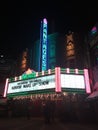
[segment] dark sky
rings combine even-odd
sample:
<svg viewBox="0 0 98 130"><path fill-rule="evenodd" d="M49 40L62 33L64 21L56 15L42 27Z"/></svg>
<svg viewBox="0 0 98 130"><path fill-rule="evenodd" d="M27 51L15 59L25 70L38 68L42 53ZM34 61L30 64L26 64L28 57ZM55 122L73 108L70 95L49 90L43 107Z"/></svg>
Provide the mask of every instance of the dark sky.
<svg viewBox="0 0 98 130"><path fill-rule="evenodd" d="M48 27L50 31L50 29L51 24L53 20L55 24L55 31L60 32L66 32L66 30L79 31L86 31L88 32L98 21L98 11L97 2L93 0L92 2L87 3L87 1L79 0L78 2L74 0L66 1L67 0L47 1L49 0L39 2L39 0L31 0L33 1L25 0L7 0L0 3L0 54L4 54L3 53L15 55L20 52L24 49L29 47L33 45L33 41L38 37L39 37L40 29L40 23L43 18L46 17L48 21Z"/></svg>

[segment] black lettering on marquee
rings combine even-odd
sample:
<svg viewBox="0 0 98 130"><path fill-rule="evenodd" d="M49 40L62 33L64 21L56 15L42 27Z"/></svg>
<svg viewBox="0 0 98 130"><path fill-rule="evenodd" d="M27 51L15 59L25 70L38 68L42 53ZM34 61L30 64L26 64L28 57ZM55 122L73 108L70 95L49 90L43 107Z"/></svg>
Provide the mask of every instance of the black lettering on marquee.
<svg viewBox="0 0 98 130"><path fill-rule="evenodd" d="M13 86L12 89L20 89L22 87L20 86Z"/></svg>
<svg viewBox="0 0 98 130"><path fill-rule="evenodd" d="M31 84L27 84L22 86L25 88L30 87L31 87Z"/></svg>

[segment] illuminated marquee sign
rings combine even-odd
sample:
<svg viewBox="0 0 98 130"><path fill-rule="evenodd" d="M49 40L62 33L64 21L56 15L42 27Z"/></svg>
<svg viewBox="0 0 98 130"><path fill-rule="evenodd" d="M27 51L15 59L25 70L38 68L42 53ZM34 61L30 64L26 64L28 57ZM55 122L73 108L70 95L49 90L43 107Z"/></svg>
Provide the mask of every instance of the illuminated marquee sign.
<svg viewBox="0 0 98 130"><path fill-rule="evenodd" d="M91 93L90 83L89 79L88 70L86 69L82 70L76 69L63 68L57 67L56 68L52 70L50 68L48 71L44 72L45 71L40 72L36 72L32 73L34 74L33 76L31 72L30 75L30 77L28 74L23 77L22 76L24 75L18 77L17 80L15 77L11 82L11 79L6 79L6 81L4 93L4 97L9 96L13 96L24 93L25 95L32 93L38 93L43 92L41 93L50 92L58 92L69 91L76 92L80 91L88 93ZM22 78L19 78L20 77Z"/></svg>
<svg viewBox="0 0 98 130"><path fill-rule="evenodd" d="M55 89L55 75L47 75L49 76L34 78L35 79L30 79L22 81L18 81L9 83L8 88L7 94L12 94L22 92L35 91L40 90L51 89Z"/></svg>
<svg viewBox="0 0 98 130"><path fill-rule="evenodd" d="M85 89L86 85L85 87L84 75L79 75L65 74L61 74L61 87L64 88L72 88L81 89Z"/></svg>
<svg viewBox="0 0 98 130"><path fill-rule="evenodd" d="M45 70L43 71L47 70L47 20L45 19L43 19L43 28L42 33L43 31L42 38L42 70Z"/></svg>

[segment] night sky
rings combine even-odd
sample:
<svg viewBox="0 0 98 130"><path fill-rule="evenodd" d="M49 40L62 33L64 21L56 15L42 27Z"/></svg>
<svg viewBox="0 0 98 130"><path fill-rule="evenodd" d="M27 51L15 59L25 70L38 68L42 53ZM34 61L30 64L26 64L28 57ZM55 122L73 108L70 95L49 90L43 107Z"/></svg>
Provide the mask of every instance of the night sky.
<svg viewBox="0 0 98 130"><path fill-rule="evenodd" d="M56 32L66 33L66 30L78 31L82 31L88 32L98 21L98 9L96 1L92 3L91 4L90 0L88 4L80 0L76 3L75 0L66 1L66 0L55 1L55 3L53 0L47 1L49 0L39 2L39 0L33 1L35 0L30 1L28 0L21 1L23 0L18 1L18 0L7 0L0 3L0 54L15 55L19 54L23 49L33 46L33 42L38 38L39 38L40 30L40 23L43 18L47 18L48 22L49 33L51 32L50 27L54 20L55 25L54 27Z"/></svg>

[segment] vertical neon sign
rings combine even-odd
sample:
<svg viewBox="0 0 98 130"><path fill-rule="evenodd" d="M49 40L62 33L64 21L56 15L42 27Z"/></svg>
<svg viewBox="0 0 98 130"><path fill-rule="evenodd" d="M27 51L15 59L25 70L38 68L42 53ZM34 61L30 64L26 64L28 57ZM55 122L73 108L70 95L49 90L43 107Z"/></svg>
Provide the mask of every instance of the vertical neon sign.
<svg viewBox="0 0 98 130"><path fill-rule="evenodd" d="M42 35L41 39L42 37L41 42L42 40L41 44L42 52L41 65L41 71L43 71L47 70L47 22L46 18L44 18L42 24Z"/></svg>

